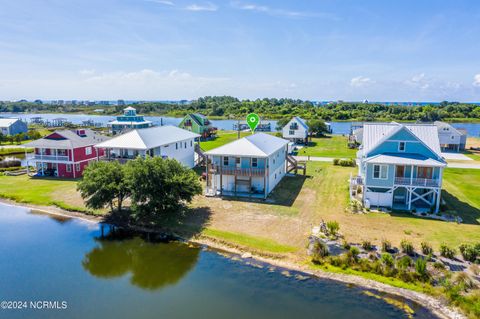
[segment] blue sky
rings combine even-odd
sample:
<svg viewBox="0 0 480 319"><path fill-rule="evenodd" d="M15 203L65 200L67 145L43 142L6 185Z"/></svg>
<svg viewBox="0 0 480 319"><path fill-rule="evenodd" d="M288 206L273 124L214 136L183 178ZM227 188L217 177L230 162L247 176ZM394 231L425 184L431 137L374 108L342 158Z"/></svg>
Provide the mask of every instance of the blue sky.
<svg viewBox="0 0 480 319"><path fill-rule="evenodd" d="M206 95L232 95L240 98L285 97L319 100L416 101L480 101L480 1L363 1L351 0L323 1L289 1L105 0L49 0L0 0L0 100L28 98L57 99L190 99Z"/></svg>

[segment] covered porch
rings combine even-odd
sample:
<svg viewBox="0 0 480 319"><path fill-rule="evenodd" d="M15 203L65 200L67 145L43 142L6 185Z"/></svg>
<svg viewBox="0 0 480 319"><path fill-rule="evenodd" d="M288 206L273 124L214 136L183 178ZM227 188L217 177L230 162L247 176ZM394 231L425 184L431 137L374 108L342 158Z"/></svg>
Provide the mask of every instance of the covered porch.
<svg viewBox="0 0 480 319"><path fill-rule="evenodd" d="M393 189L393 198L392 209L399 210L403 210L410 211L414 210L418 212L429 212L433 210L436 214L439 210L441 197L441 188L430 187L430 188L410 186L395 186Z"/></svg>

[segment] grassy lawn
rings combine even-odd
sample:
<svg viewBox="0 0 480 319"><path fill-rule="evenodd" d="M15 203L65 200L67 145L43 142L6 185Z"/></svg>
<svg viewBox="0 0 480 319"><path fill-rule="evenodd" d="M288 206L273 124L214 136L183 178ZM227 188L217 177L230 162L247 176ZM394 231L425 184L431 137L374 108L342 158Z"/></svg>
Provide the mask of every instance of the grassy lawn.
<svg viewBox="0 0 480 319"><path fill-rule="evenodd" d="M31 178L25 175L19 176L0 176L0 197L11 199L19 202L40 205L53 205L68 210L87 211L83 204L83 201L80 195L76 190L76 186L77 182L74 180L70 180L38 178Z"/></svg>
<svg viewBox="0 0 480 319"><path fill-rule="evenodd" d="M335 135L325 137L321 138L313 138L310 146L300 149L298 153L299 156L312 156L323 157L346 158L355 158L357 150L355 149L349 149L347 146L347 137Z"/></svg>
<svg viewBox="0 0 480 319"><path fill-rule="evenodd" d="M214 139L209 141L204 141L200 142L200 146L206 151L213 149L231 142L237 139L238 137L238 132L236 131L217 131L217 138ZM243 137L250 135L251 135L251 132L240 132L240 136Z"/></svg>

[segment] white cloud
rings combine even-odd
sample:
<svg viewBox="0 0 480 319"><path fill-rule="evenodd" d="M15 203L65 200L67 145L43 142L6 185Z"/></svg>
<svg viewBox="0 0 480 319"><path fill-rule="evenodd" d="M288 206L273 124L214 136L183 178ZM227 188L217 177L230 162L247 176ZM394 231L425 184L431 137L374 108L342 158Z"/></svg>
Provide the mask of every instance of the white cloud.
<svg viewBox="0 0 480 319"><path fill-rule="evenodd" d="M298 17L298 18L305 17L322 17L326 18L337 19L338 18L328 13L311 12L295 11L269 7L269 6L255 4L253 3L244 3L236 1L231 2L231 6L236 9L255 12L263 13L274 16L284 16L293 18Z"/></svg>
<svg viewBox="0 0 480 319"><path fill-rule="evenodd" d="M79 73L80 75L89 76L94 75L95 73L95 69L82 69L84 70L80 70Z"/></svg>
<svg viewBox="0 0 480 319"><path fill-rule="evenodd" d="M426 77L425 73L415 74L411 79L405 81L405 85L406 84L412 87L418 88L422 90L426 90L432 86L434 80L427 77Z"/></svg>
<svg viewBox="0 0 480 319"><path fill-rule="evenodd" d="M365 87L375 83L375 81L367 77L362 76L358 76L353 78L350 80L350 85L353 87Z"/></svg>
<svg viewBox="0 0 480 319"><path fill-rule="evenodd" d="M474 77L474 80L473 85L479 87L480 87L480 74L476 74Z"/></svg>
<svg viewBox="0 0 480 319"><path fill-rule="evenodd" d="M164 0L145 0L145 1L159 4L164 5L170 6L174 6L175 5L172 1Z"/></svg>
<svg viewBox="0 0 480 319"><path fill-rule="evenodd" d="M210 2L206 2L202 4L193 4L189 5L184 9L191 11L211 11L211 12L219 10L218 9L218 7L214 4Z"/></svg>

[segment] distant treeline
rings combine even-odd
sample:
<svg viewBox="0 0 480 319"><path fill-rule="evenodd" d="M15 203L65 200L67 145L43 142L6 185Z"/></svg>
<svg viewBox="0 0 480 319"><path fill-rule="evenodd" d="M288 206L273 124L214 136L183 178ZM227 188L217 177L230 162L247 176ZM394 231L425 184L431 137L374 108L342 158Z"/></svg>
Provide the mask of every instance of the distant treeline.
<svg viewBox="0 0 480 319"><path fill-rule="evenodd" d="M272 99L242 100L228 96L215 96L213 97L203 97L186 104L176 104L156 102L147 102L133 105L139 114L154 115L182 116L187 113L198 112L211 117L233 118L242 117L251 112L257 113L264 118L279 119L295 115L310 119L317 118L327 120L350 120L367 121L384 120L413 121L417 120L428 121L456 119L461 120L480 120L480 105L451 102L444 102L435 105L415 106L404 106L346 102L317 105L309 101L290 99ZM104 109L104 114L119 114L126 105L94 106L62 105L40 104L29 102L0 102L0 112L7 112L86 112L90 113L99 108Z"/></svg>

